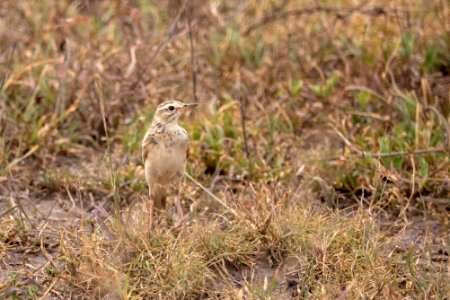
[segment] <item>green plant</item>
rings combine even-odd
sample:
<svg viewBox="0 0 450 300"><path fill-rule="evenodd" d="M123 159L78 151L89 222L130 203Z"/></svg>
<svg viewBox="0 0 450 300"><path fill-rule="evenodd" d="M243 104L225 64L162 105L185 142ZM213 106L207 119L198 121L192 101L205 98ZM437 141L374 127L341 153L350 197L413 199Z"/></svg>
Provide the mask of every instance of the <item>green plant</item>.
<svg viewBox="0 0 450 300"><path fill-rule="evenodd" d="M335 86L335 85L339 83L341 77L336 74L331 77L323 84L312 84L308 87L318 96L323 97L327 97L331 95Z"/></svg>

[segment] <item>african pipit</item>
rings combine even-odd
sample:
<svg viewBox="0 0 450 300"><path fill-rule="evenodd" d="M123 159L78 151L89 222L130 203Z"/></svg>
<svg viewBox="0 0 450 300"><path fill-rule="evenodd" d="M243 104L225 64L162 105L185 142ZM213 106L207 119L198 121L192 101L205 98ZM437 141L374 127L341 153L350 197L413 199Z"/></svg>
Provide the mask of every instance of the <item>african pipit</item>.
<svg viewBox="0 0 450 300"><path fill-rule="evenodd" d="M160 104L157 108L152 123L145 136L142 143L142 153L145 171L145 175L149 188L149 227L150 231L152 227L154 205L158 209L164 209L166 204L166 191L170 186L174 186L178 189L175 202L177 211L181 221L183 216L180 198L180 186L181 180L184 174L187 160L189 138L185 129L178 125L178 119L184 112L198 105L195 103L187 104L176 101L170 101Z"/></svg>

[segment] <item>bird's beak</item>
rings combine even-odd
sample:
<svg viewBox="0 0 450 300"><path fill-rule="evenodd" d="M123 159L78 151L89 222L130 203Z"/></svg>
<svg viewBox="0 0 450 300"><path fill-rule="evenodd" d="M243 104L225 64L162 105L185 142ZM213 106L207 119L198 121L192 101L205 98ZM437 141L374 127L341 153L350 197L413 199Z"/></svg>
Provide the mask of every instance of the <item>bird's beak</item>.
<svg viewBox="0 0 450 300"><path fill-rule="evenodd" d="M198 103L186 103L188 104L184 104L184 110L188 110L196 107L197 105L198 107Z"/></svg>

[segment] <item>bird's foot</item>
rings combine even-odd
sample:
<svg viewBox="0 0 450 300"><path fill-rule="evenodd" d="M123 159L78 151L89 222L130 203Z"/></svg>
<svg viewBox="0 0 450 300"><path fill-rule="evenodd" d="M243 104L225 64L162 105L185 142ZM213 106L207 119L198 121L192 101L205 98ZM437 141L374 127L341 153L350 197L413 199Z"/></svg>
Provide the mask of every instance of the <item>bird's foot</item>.
<svg viewBox="0 0 450 300"><path fill-rule="evenodd" d="M189 216L189 214L184 214L180 213L176 207L172 207L174 208L170 209L170 216L173 223L174 227L177 227L184 226Z"/></svg>

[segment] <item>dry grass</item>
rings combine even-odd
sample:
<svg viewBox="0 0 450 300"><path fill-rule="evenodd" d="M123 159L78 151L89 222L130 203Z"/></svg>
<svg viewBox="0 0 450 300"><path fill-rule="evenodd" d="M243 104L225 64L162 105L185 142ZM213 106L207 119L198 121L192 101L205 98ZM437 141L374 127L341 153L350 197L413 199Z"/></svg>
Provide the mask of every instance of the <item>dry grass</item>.
<svg viewBox="0 0 450 300"><path fill-rule="evenodd" d="M450 5L445 1L267 1L143 1L2 1L0 5L0 294L4 298L104 298L108 299L189 298L259 299L292 298L378 298L449 299L450 127ZM185 228L173 227L170 211L160 214L155 231L148 237L144 209L146 190L140 157L140 141L152 117L152 110L159 102L172 98L187 102L196 97L202 103L199 113L185 121L192 140L188 172L227 204L221 205L191 181L184 182L183 204L190 215Z"/></svg>

